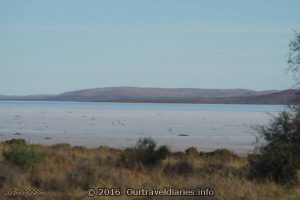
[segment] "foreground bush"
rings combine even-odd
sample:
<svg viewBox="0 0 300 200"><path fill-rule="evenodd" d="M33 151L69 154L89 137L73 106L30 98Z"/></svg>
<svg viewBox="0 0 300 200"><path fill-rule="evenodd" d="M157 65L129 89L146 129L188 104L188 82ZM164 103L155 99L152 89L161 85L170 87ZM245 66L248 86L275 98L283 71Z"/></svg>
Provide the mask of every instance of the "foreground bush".
<svg viewBox="0 0 300 200"><path fill-rule="evenodd" d="M157 148L156 149L157 144L156 143L153 139L149 138L145 138L143 139L139 139L135 147L133 148L127 148L125 151L121 156L118 163L120 167L121 166L122 166L130 168L136 168L142 164L142 165L150 167L155 165L159 163L167 157L170 153L170 151L168 147L164 145Z"/></svg>
<svg viewBox="0 0 300 200"><path fill-rule="evenodd" d="M185 150L186 155L191 156L197 156L195 157L199 156L199 153L196 147L191 147Z"/></svg>
<svg viewBox="0 0 300 200"><path fill-rule="evenodd" d="M45 153L36 151L31 145L28 145L24 142L19 142L14 141L9 144L13 144L10 149L3 152L3 155L5 159L6 160L20 166L25 169L36 163L37 163L43 160L45 156Z"/></svg>
<svg viewBox="0 0 300 200"><path fill-rule="evenodd" d="M299 124L298 117L290 113L284 112L275 118L269 126L259 128L259 132L265 140L266 144L259 148L257 152L249 156L250 172L250 178L268 178L280 183L285 184L289 183L293 183L297 181L297 172L300 168L300 141L299 137L300 133L300 128Z"/></svg>

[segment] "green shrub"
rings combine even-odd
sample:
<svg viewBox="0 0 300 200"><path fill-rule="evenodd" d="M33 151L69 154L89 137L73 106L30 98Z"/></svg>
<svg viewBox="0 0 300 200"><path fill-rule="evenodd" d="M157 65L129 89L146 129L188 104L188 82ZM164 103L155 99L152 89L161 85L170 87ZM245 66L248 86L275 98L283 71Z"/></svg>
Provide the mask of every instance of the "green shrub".
<svg viewBox="0 0 300 200"><path fill-rule="evenodd" d="M3 152L3 155L6 160L22 167L23 168L27 168L34 164L39 162L43 160L45 156L45 153L36 151L31 145L27 145L26 143L16 143L18 144L14 144L9 148L10 149Z"/></svg>
<svg viewBox="0 0 300 200"><path fill-rule="evenodd" d="M121 156L118 162L118 165L130 168L135 168L140 165L139 164L139 163L145 166L151 167L159 163L167 157L170 153L170 151L168 147L164 145L157 148L156 147L156 143L153 139L149 138L145 138L143 139L139 139L135 147L133 148L127 148Z"/></svg>
<svg viewBox="0 0 300 200"><path fill-rule="evenodd" d="M258 151L249 156L250 168L250 178L270 178L280 183L287 184L298 182L297 172L300 168L300 95L298 90L295 100L296 105L290 106L290 112L281 112L278 117L274 117L269 125L262 127L258 131L266 143L257 149ZM295 37L291 41L289 45L288 62L289 67L288 70L292 72L297 83L298 87L300 83L300 33L295 32Z"/></svg>
<svg viewBox="0 0 300 200"><path fill-rule="evenodd" d="M189 156L193 156L194 157L199 156L199 153L196 147L191 147L187 149L186 148L185 153Z"/></svg>
<svg viewBox="0 0 300 200"><path fill-rule="evenodd" d="M257 152L249 155L250 171L250 178L268 178L280 183L286 184L294 183L297 179L297 172L300 168L300 138L299 140L300 130L299 121L297 120L297 116L286 112L282 112L279 116L274 118L271 124L265 127L260 127L259 132L264 139L266 144L258 148Z"/></svg>
<svg viewBox="0 0 300 200"><path fill-rule="evenodd" d="M171 152L170 151L168 147L164 145L162 146L160 146L154 153L154 159L153 163L155 164L158 163L166 158L167 158L168 154L169 156Z"/></svg>

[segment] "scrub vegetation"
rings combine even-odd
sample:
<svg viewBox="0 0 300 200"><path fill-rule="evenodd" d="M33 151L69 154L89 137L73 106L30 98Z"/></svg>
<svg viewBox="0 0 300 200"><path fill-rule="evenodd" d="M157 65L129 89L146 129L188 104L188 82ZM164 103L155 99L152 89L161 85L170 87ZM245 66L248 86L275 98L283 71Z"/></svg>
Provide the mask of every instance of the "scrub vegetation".
<svg viewBox="0 0 300 200"><path fill-rule="evenodd" d="M86 190L91 187L96 188L121 188L121 197L104 196L100 199L182 199L183 197L130 197L126 196L125 189L130 188L162 189L168 187L179 188L212 188L215 193L213 197L203 197L198 199L234 199L240 200L289 199L300 199L300 186L296 183L292 186L279 183L268 176L261 179L250 179L251 166L247 158L238 156L226 149L222 149L211 152L200 152L194 146L183 152L170 152L166 146L157 147L156 142L149 138L139 140L134 147L122 150L105 147L90 149L76 146L72 147L67 144L58 144L53 146L31 145L20 139L7 141L0 144L0 175L1 199L50 199L73 200L92 199L86 195ZM5 191L38 190L47 194L39 196L4 196ZM23 162L24 158L28 158L31 162ZM196 197L184 197L186 199L197 199ZM22 152L17 148L23 148L27 151Z"/></svg>

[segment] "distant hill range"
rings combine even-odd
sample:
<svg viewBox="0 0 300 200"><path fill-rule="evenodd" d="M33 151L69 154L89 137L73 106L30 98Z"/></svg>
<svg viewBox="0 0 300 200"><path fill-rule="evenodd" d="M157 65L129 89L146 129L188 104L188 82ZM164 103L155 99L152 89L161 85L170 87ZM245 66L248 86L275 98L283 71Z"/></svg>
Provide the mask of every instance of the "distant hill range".
<svg viewBox="0 0 300 200"><path fill-rule="evenodd" d="M10 96L0 95L0 100L6 100L49 101L69 101L92 102L136 102L169 103L196 103L219 104L294 104L296 101L296 97L300 90L293 89L280 91L278 90L256 91L244 89L204 89L182 88L176 88L172 89L166 88L149 88L127 87L109 87L107 88L101 88L71 91L56 95L41 95L19 96Z"/></svg>

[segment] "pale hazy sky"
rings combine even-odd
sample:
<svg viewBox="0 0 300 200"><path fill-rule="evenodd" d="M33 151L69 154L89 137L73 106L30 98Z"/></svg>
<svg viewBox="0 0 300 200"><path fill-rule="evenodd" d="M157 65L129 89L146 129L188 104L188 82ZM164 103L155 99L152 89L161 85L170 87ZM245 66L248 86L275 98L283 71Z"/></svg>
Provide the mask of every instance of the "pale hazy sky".
<svg viewBox="0 0 300 200"><path fill-rule="evenodd" d="M58 93L71 90L100 87L117 86L165 87L218 88L243 88L259 90L272 89L286 89L293 86L292 76L285 74L289 40L293 39L293 30L300 30L300 0L265 0L237 1L166 0L74 0L24 1L10 0L0 2L0 94L22 94Z"/></svg>

